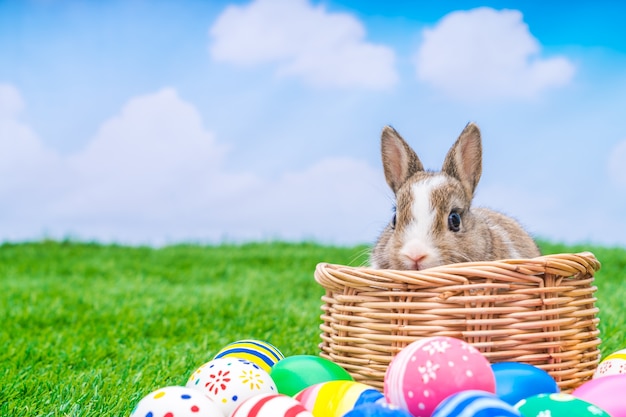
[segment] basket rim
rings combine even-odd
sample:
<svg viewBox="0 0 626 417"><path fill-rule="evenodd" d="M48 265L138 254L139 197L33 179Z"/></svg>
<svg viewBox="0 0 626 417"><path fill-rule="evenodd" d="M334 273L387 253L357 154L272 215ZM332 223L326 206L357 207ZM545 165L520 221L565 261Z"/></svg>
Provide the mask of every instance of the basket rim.
<svg viewBox="0 0 626 417"><path fill-rule="evenodd" d="M351 286L357 287L372 286L381 286L391 289L404 289L408 285L468 285L470 281L469 277L489 279L499 282L525 282L539 284L543 282L543 275L550 274L567 278L588 274L592 276L601 268L601 264L592 252L582 252L578 253L565 253L544 255L536 258L518 258L489 261L466 262L444 265L421 270L376 269L371 267L361 266L351 266L322 262L317 264L315 274L316 282L325 287L344 287L340 282L349 281Z"/></svg>

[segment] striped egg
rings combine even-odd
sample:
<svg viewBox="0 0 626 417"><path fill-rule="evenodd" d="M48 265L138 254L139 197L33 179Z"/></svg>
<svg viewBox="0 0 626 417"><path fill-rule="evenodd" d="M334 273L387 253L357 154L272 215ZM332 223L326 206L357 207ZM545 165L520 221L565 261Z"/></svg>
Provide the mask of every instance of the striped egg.
<svg viewBox="0 0 626 417"><path fill-rule="evenodd" d="M341 417L356 407L368 403L374 403L378 401L384 401L384 397L381 392L365 384L353 381L338 380L319 383L311 386L303 390L296 395L295 399L299 401L316 417Z"/></svg>
<svg viewBox="0 0 626 417"><path fill-rule="evenodd" d="M626 374L626 349L623 349L612 353L602 360L598 366L593 376L594 379L597 378L610 375Z"/></svg>
<svg viewBox="0 0 626 417"><path fill-rule="evenodd" d="M282 394L262 394L250 398L240 404L229 417L314 417L302 404L292 397Z"/></svg>
<svg viewBox="0 0 626 417"><path fill-rule="evenodd" d="M256 364L264 370L269 373L274 364L285 358L280 350L268 342L250 339L244 339L229 344L220 350L213 359L225 357L236 357L244 359Z"/></svg>
<svg viewBox="0 0 626 417"><path fill-rule="evenodd" d="M493 393L477 390L462 391L449 397L440 403L434 411L431 417L462 417L466 416L479 417L522 417L522 413Z"/></svg>
<svg viewBox="0 0 626 417"><path fill-rule="evenodd" d="M157 390L147 395L138 402L130 417L196 417L200 416L209 417L226 417L221 409L212 401L200 392L190 388L178 386L169 386Z"/></svg>

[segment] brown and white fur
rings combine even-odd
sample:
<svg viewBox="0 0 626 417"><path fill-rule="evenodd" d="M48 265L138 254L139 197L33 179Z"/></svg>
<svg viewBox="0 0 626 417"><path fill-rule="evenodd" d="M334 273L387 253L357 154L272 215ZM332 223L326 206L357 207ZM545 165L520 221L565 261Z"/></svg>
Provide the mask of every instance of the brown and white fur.
<svg viewBox="0 0 626 417"><path fill-rule="evenodd" d="M372 267L383 269L418 270L445 264L470 261L488 261L502 259L535 257L540 255L539 249L533 240L515 220L500 213L484 208L475 208L470 205L482 172L482 149L480 132L476 124L470 123L465 128L446 156L441 172L426 171L417 155L395 130L388 126L383 129L381 141L382 158L386 180L395 195L396 203L394 217L381 234L371 252L370 261Z"/></svg>

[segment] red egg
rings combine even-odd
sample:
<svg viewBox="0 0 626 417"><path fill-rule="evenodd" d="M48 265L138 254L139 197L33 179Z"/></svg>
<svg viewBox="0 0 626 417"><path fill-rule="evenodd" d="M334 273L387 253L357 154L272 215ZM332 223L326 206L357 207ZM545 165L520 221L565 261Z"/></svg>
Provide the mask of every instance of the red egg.
<svg viewBox="0 0 626 417"><path fill-rule="evenodd" d="M246 400L238 406L229 417L314 417L300 402L289 396L282 394L260 394Z"/></svg>

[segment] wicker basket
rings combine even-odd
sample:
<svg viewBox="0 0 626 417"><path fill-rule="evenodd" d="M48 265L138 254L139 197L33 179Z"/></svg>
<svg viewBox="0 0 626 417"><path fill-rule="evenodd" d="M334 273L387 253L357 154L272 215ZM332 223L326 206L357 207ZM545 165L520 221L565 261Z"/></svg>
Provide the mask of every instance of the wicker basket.
<svg viewBox="0 0 626 417"><path fill-rule="evenodd" d="M599 334L594 281L594 274L601 266L593 254L587 253L550 255L536 258L454 264L420 271L377 270L320 263L316 268L315 279L327 291L323 297L320 354L347 369L357 381L382 389L385 372L393 356L405 346L419 338L430 336L449 336L463 339L479 349L492 363L511 361L529 363L545 370L554 377L563 392L569 392L592 376L599 361Z"/></svg>

